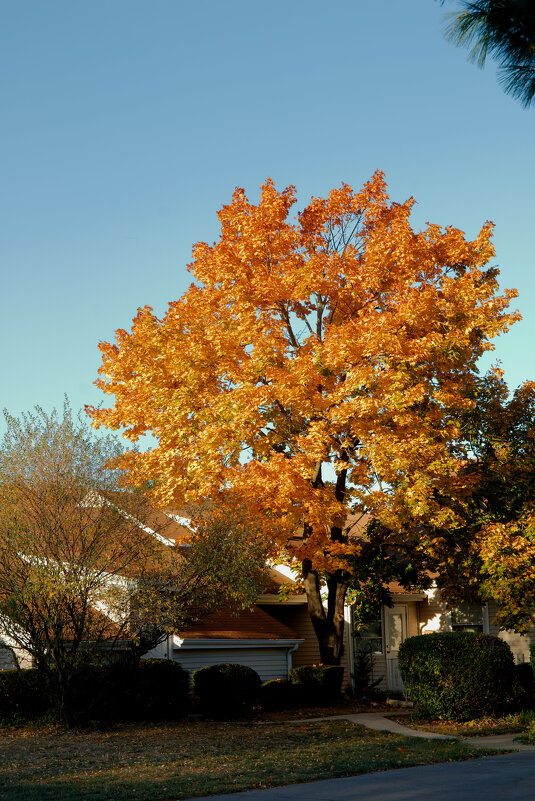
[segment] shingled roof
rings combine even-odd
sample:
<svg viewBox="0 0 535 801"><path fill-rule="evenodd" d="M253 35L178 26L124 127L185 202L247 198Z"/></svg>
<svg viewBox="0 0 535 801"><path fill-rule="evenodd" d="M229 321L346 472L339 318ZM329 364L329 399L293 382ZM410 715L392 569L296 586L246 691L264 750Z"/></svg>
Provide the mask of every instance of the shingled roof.
<svg viewBox="0 0 535 801"><path fill-rule="evenodd" d="M189 627L180 633L180 637L184 639L231 639L254 640L294 640L298 639L296 632L256 606L242 611L238 615L229 609L225 609L207 616L197 623Z"/></svg>

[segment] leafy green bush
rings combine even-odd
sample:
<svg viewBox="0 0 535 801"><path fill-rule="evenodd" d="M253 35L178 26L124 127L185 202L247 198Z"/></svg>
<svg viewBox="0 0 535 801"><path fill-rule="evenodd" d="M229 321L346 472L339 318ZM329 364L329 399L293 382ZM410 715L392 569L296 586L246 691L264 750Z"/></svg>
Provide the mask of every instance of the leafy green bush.
<svg viewBox="0 0 535 801"><path fill-rule="evenodd" d="M300 688L305 703L322 704L336 703L340 699L343 676L343 667L336 665L307 665L294 668L290 673L290 682Z"/></svg>
<svg viewBox="0 0 535 801"><path fill-rule="evenodd" d="M532 711L525 711L520 713L521 721L524 725L526 729L524 734L517 738L520 742L531 745L535 744L535 713Z"/></svg>
<svg viewBox="0 0 535 801"><path fill-rule="evenodd" d="M12 669L0 671L0 720L8 722L19 720L30 720L38 718L46 714L50 707L50 697L48 685L36 669L23 670Z"/></svg>
<svg viewBox="0 0 535 801"><path fill-rule="evenodd" d="M265 711L277 711L291 708L296 705L298 699L295 690L295 686L289 681L285 679L277 679L264 682L261 686L260 696L260 700L262 707Z"/></svg>
<svg viewBox="0 0 535 801"><path fill-rule="evenodd" d="M84 665L73 672L65 694L65 715L71 724L84 725L91 721L142 720L175 720L185 716L188 706L189 675L176 661L164 659L142 659L137 666L119 663L107 665Z"/></svg>
<svg viewBox="0 0 535 801"><path fill-rule="evenodd" d="M535 685L533 667L528 663L522 663L514 666L512 694L512 699L514 708L519 709L529 709L533 706Z"/></svg>
<svg viewBox="0 0 535 801"><path fill-rule="evenodd" d="M125 689L128 683L123 672L121 681L113 671L114 666L107 666L91 664L79 664L69 675L63 687L57 689L57 698L53 701L61 718L71 726L83 726L93 721L108 721L121 719L119 712Z"/></svg>
<svg viewBox="0 0 535 801"><path fill-rule="evenodd" d="M509 645L497 637L471 632L445 632L411 637L403 642L399 651L399 667L410 699L418 705L419 713L433 717L462 721L484 716L501 714L511 705L514 669L514 661Z"/></svg>
<svg viewBox="0 0 535 801"><path fill-rule="evenodd" d="M175 720L184 716L188 710L189 674L176 661L164 659L141 659L136 671L134 684L135 690L134 708L137 720Z"/></svg>
<svg viewBox="0 0 535 801"><path fill-rule="evenodd" d="M108 665L81 664L72 671L65 685L61 689L53 674L47 679L36 670L12 670L0 672L0 720L32 720L47 714L57 715L70 726L84 726L93 721L98 722L141 720L175 720L184 716L188 708L189 675L179 664L171 660L149 659L140 661L139 665L112 664Z"/></svg>
<svg viewBox="0 0 535 801"><path fill-rule="evenodd" d="M216 664L199 669L193 675L193 689L200 702L201 707L205 713L216 718L237 717L250 713L259 696L262 682L258 674L250 667L238 664Z"/></svg>

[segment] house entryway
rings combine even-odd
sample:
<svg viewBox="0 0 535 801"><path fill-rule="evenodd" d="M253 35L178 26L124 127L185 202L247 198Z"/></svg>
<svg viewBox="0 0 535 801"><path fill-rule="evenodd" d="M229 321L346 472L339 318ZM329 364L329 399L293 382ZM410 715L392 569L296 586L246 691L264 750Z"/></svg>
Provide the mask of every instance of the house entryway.
<svg viewBox="0 0 535 801"><path fill-rule="evenodd" d="M406 692L399 669L398 656L400 646L407 636L407 604L399 604L390 608L385 607L384 611L385 615L385 639L387 686L389 692L399 694L406 696Z"/></svg>

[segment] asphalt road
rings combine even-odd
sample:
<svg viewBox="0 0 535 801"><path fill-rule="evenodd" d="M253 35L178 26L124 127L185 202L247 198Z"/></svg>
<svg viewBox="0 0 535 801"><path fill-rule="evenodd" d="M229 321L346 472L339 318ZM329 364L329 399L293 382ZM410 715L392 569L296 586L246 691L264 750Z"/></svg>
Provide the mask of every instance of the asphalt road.
<svg viewBox="0 0 535 801"><path fill-rule="evenodd" d="M407 768L338 779L332 779L269 789L210 796L210 801L322 801L535 801L535 751L521 751L492 757L487 757L461 762L436 764L427 766ZM187 801L201 801L198 797Z"/></svg>

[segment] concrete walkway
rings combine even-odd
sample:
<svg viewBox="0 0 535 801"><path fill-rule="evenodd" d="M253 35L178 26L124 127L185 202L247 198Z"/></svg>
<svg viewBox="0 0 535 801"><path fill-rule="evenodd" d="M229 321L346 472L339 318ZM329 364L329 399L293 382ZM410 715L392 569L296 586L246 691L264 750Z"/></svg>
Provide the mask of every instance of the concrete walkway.
<svg viewBox="0 0 535 801"><path fill-rule="evenodd" d="M519 734L505 734L476 737L460 737L410 728L390 718L400 716L400 711L393 711L389 714L379 713L362 713L284 721L286 725L309 723L330 720L346 720L376 731L388 731L403 736L414 737L426 739L441 739L445 740L458 739L473 746L490 747L501 749L505 748L517 751L535 752L535 746L523 744L515 741ZM534 792L532 801L535 801L535 787ZM267 723L261 725L271 725Z"/></svg>
<svg viewBox="0 0 535 801"><path fill-rule="evenodd" d="M374 730L392 732L399 735L432 739L459 739L474 746L510 749L519 752L464 761L398 769L355 776L276 787L265 790L255 790L210 796L208 801L313 801L430 801L497 801L533 801L535 797L535 747L515 742L515 734L481 737L457 738L437 733L410 729L380 713L368 713L301 720L287 721L287 725L326 720L347 720ZM198 798L186 801L203 801Z"/></svg>
<svg viewBox="0 0 535 801"><path fill-rule="evenodd" d="M387 731L404 736L418 737L428 739L458 739L473 746L485 747L504 748L519 751L535 752L535 746L523 744L515 741L519 734L506 734L476 737L459 737L421 730L416 730L405 726L380 713L367 713L344 716L344 718L353 722L374 730ZM397 712L392 714L397 716ZM534 794L535 799L535 787Z"/></svg>

